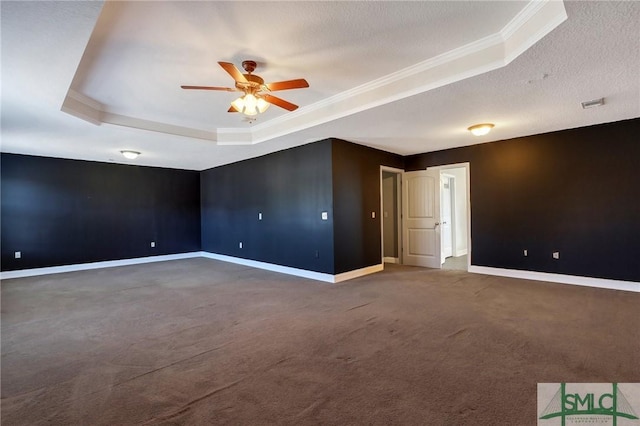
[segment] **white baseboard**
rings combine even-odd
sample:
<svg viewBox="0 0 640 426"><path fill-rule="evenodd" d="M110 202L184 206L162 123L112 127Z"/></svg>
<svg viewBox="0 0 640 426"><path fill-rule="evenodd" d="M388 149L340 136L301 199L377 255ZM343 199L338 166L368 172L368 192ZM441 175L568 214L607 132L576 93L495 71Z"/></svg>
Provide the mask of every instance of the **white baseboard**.
<svg viewBox="0 0 640 426"><path fill-rule="evenodd" d="M640 282L624 281L568 275L531 271L516 270L470 265L467 272L532 280L592 287L635 292L640 292Z"/></svg>
<svg viewBox="0 0 640 426"><path fill-rule="evenodd" d="M247 259L207 252L200 252L203 257L252 267L295 276L331 283L336 283L372 273L383 270L383 264L377 265L364 268L335 275L300 269Z"/></svg>
<svg viewBox="0 0 640 426"><path fill-rule="evenodd" d="M334 283L334 275L284 266L247 259L213 253L207 252L201 252L203 257L226 262L238 264L271 271L312 279L325 282Z"/></svg>
<svg viewBox="0 0 640 426"><path fill-rule="evenodd" d="M391 257L384 257L383 260L384 263L400 263L399 260L399 258Z"/></svg>
<svg viewBox="0 0 640 426"><path fill-rule="evenodd" d="M462 249L460 250L456 250L455 255L455 257L458 257L463 256L468 254L468 250L466 249Z"/></svg>
<svg viewBox="0 0 640 426"><path fill-rule="evenodd" d="M0 272L0 280L61 273L87 270L122 266L181 259L203 257L277 272L330 283L337 283L383 270L383 264L375 265L335 275L294 268L246 259L200 251L187 253L118 260L50 267L39 268Z"/></svg>
<svg viewBox="0 0 640 426"><path fill-rule="evenodd" d="M178 254L153 256L138 258L77 264L61 266L27 269L21 270L0 272L0 280L7 279L35 276L95 269L114 267L155 262L174 260L198 257L202 256L201 252L191 252Z"/></svg>
<svg viewBox="0 0 640 426"><path fill-rule="evenodd" d="M384 268L384 264L377 264L379 265L374 265L356 270L349 271L344 273L338 274L334 276L334 283L336 283L352 279L363 276L382 271Z"/></svg>
<svg viewBox="0 0 640 426"><path fill-rule="evenodd" d="M384 264L375 265L335 275L300 269L218 254L200 251L186 253L109 261L30 269L0 272L0 280L87 270L122 266L199 257L203 257L233 263L330 283L337 283L384 270ZM640 282L624 281L558 274L498 268L470 265L467 272L532 280L601 288L635 292L640 292Z"/></svg>

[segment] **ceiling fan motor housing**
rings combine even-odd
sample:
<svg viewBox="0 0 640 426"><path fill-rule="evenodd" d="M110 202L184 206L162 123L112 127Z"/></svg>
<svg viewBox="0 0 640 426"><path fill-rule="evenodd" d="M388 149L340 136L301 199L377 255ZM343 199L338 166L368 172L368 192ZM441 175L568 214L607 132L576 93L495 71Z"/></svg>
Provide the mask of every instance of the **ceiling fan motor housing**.
<svg viewBox="0 0 640 426"><path fill-rule="evenodd" d="M258 91L263 89L264 85L264 80L260 77L256 75L250 74L244 74L245 79L246 78L247 82L237 82L236 80L235 86L239 89L244 91L248 93L254 93Z"/></svg>
<svg viewBox="0 0 640 426"><path fill-rule="evenodd" d="M246 78L248 83L244 82L236 82L236 87L248 93L254 94L264 88L264 80L259 76L251 74L257 66L256 62L252 60L246 60L242 62L243 69L248 73L242 75Z"/></svg>

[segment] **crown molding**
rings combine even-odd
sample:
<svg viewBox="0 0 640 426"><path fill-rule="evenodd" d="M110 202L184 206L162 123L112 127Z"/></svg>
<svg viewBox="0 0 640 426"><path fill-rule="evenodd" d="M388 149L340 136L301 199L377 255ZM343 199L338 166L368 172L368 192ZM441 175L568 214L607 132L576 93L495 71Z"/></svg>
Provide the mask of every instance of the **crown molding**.
<svg viewBox="0 0 640 426"><path fill-rule="evenodd" d="M541 39L557 27L568 18L563 2L558 0L549 0L542 2L532 1L502 29L501 34L503 38L505 46L505 64L508 64L531 47Z"/></svg>
<svg viewBox="0 0 640 426"><path fill-rule="evenodd" d="M216 132L202 130L163 123L108 112L102 112L102 122L115 125L175 135L204 140L213 141L217 140Z"/></svg>
<svg viewBox="0 0 640 426"><path fill-rule="evenodd" d="M91 98L72 89L69 89L61 108L62 111L82 119L96 125L100 125L102 122L102 113L104 106L98 102Z"/></svg>
<svg viewBox="0 0 640 426"><path fill-rule="evenodd" d="M104 105L70 88L61 109L65 112L97 125L104 123L213 141L220 145L253 145L341 118L491 71L507 65L567 19L564 3L558 0L532 0L521 11L498 32L465 45L320 101L250 128L218 128L214 132L156 122L105 111Z"/></svg>

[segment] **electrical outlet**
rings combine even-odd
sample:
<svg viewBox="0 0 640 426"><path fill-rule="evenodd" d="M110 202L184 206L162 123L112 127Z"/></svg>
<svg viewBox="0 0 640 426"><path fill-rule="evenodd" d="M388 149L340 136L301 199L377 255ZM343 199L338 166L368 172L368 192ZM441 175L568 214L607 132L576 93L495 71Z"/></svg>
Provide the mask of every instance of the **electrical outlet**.
<svg viewBox="0 0 640 426"><path fill-rule="evenodd" d="M239 242L239 248L242 249L243 247L243 243L241 242Z"/></svg>
<svg viewBox="0 0 640 426"><path fill-rule="evenodd" d="M526 249L523 250L523 254L526 258L528 255L528 250Z"/></svg>
<svg viewBox="0 0 640 426"><path fill-rule="evenodd" d="M150 244L151 249L152 248L155 248L156 244L153 240Z"/></svg>
<svg viewBox="0 0 640 426"><path fill-rule="evenodd" d="M20 259L21 257L21 253L20 251L16 251L15 254L15 259Z"/></svg>
<svg viewBox="0 0 640 426"><path fill-rule="evenodd" d="M328 220L328 212L322 212L321 215L321 219L324 220Z"/></svg>
<svg viewBox="0 0 640 426"><path fill-rule="evenodd" d="M262 214L261 211L258 215L258 220L262 220Z"/></svg>
<svg viewBox="0 0 640 426"><path fill-rule="evenodd" d="M560 253L558 252L553 252L552 255L553 259L557 259L556 260L560 258Z"/></svg>
<svg viewBox="0 0 640 426"><path fill-rule="evenodd" d="M375 211L372 211L371 214L371 218L375 219Z"/></svg>

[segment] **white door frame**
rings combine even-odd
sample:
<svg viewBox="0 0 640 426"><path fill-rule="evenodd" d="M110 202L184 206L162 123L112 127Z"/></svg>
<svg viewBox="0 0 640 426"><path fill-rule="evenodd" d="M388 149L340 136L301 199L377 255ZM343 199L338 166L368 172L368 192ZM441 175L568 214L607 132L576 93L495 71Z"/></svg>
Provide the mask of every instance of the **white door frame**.
<svg viewBox="0 0 640 426"><path fill-rule="evenodd" d="M466 168L466 184L467 216L467 269L468 271L471 265L472 247L471 242L472 238L471 229L472 231L471 222L471 213L470 184L470 162L465 162L463 163L458 163L429 167L426 169L445 171L448 169L462 168Z"/></svg>
<svg viewBox="0 0 640 426"><path fill-rule="evenodd" d="M456 226L455 203L455 185L456 177L452 174L446 173L446 169L440 172L441 179L443 177L447 178L449 186L450 210L450 220L449 226L452 249L452 256L456 257L455 256L456 252L456 231L455 226ZM441 252L444 248L444 235L442 235L441 242ZM442 258L441 262L444 263L445 259L444 252L442 252ZM444 222L441 225L441 230L445 229ZM442 209L443 206L441 202L440 208ZM441 213L441 220L444 220Z"/></svg>
<svg viewBox="0 0 640 426"><path fill-rule="evenodd" d="M383 195L383 172L395 173L397 177L397 185L396 214L398 219L396 232L398 241L398 254L397 263L402 263L402 203L402 175L405 170L386 166L380 166L380 214L379 212L381 231L381 262L384 266L385 261L384 250L384 227L383 223L384 219Z"/></svg>
<svg viewBox="0 0 640 426"><path fill-rule="evenodd" d="M431 167L427 168L430 169L446 171L447 169L462 168L466 168L466 174L467 228L467 271L471 265L472 247L471 243L472 239L471 213L470 182L470 162L462 162ZM383 228L382 220L383 216L383 204L382 171L385 171L399 174L399 181L401 184L402 178L402 174L406 170L385 166L380 166L380 202L381 234L381 263L384 264L384 251ZM398 215L398 238L400 263L402 259L401 251L403 246L402 237L402 217L401 212ZM402 191L398 191L398 206L401 210L401 197Z"/></svg>

